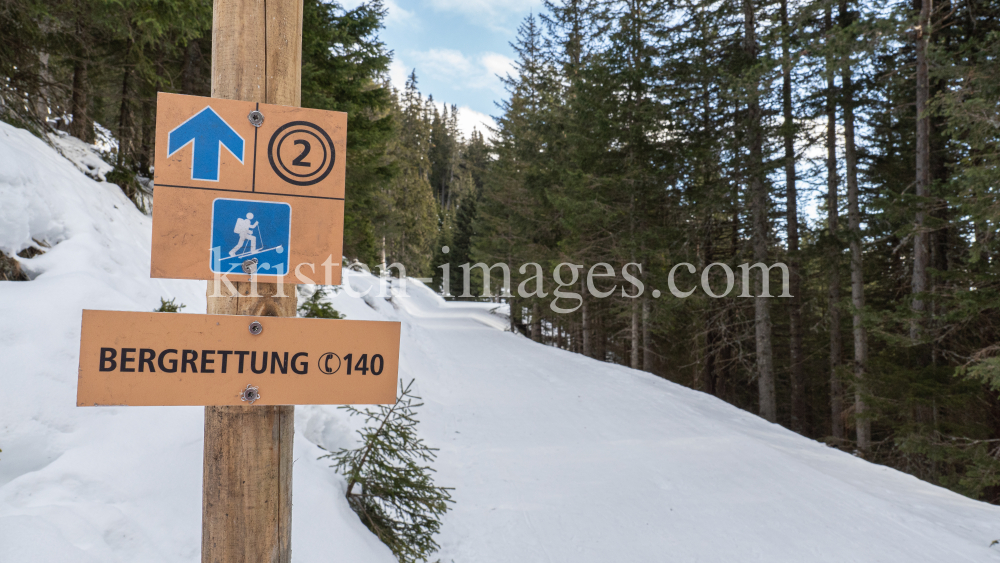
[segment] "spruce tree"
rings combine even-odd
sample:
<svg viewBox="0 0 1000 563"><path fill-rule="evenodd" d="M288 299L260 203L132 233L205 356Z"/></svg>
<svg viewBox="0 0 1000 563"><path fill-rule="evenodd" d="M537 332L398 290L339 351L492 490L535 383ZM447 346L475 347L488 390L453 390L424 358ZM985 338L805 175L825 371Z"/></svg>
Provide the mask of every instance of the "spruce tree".
<svg viewBox="0 0 1000 563"><path fill-rule="evenodd" d="M414 563L425 560L440 548L434 537L440 530L443 517L450 508L452 489L435 485L433 478L433 468L429 466L437 458L436 449L426 446L417 432L416 410L424 404L412 392L412 380L405 385L400 380L400 392L394 405L379 406L377 410L360 411L351 406L340 407L351 415L365 417L365 426L358 433L362 442L359 447L351 450L345 449L320 457L332 459L336 469L347 478L346 497L351 507L369 530L388 546L401 563Z"/></svg>
<svg viewBox="0 0 1000 563"><path fill-rule="evenodd" d="M297 310L300 317L307 318L340 319L347 317L335 309L326 299L330 293L330 289L326 286L317 286L315 290L299 305ZM304 286L298 286L301 292Z"/></svg>
<svg viewBox="0 0 1000 563"><path fill-rule="evenodd" d="M175 302L176 298L174 298L167 300L161 297L161 303L158 308L153 310L153 312L179 312L187 306L183 304Z"/></svg>
<svg viewBox="0 0 1000 563"><path fill-rule="evenodd" d="M390 183L384 184L378 194L379 213L376 224L380 233L387 263L398 262L404 264L409 275L420 277L430 274L430 260L439 234L436 229L438 219L433 190L430 183L431 165L429 154L431 146L431 116L428 110L433 107L418 91L416 73L412 72L403 92L397 94L393 110L398 132L388 147L389 162L398 171Z"/></svg>

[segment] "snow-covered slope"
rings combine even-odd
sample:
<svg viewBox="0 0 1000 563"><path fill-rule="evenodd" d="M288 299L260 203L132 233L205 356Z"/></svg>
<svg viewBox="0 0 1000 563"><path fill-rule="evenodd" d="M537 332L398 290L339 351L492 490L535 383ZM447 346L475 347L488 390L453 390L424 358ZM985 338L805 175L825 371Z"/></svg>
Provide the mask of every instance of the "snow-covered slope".
<svg viewBox="0 0 1000 563"><path fill-rule="evenodd" d="M386 299L381 281L364 273L346 272L352 293L338 292L331 301L351 319L391 319L403 322L401 370L424 398L421 430L429 444L440 447L437 482L454 488L455 505L442 530L442 562L547 561L586 562L718 561L810 562L814 561L913 562L1000 561L1000 549L988 547L1000 534L1000 508L979 503L810 441L712 398L640 372L595 361L538 344L502 330L505 322L489 304L447 304L418 282L408 281L406 294ZM204 283L148 279L150 223L112 186L94 182L31 135L0 123L0 245L9 255L39 239L53 246L46 254L24 261L33 282L0 282L0 561L199 561L202 412L199 408L75 408L75 382L81 308L151 310L162 297L176 297L192 312L204 311ZM323 450L352 444L352 424L334 407L306 406L296 408L293 556L296 561L391 562L393 556L363 528L342 500L343 480L317 458Z"/></svg>

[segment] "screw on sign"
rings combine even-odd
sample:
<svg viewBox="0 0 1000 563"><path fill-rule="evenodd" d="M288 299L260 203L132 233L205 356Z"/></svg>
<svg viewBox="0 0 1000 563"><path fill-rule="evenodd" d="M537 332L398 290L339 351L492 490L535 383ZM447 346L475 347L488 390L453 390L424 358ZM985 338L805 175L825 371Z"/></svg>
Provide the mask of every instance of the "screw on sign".
<svg viewBox="0 0 1000 563"><path fill-rule="evenodd" d="M243 262L242 267L243 271L247 274L252 275L256 273L256 269L258 262L258 258L252 258Z"/></svg>
<svg viewBox="0 0 1000 563"><path fill-rule="evenodd" d="M259 111L255 110L248 113L248 119L254 127L259 127L263 124L264 118L263 114Z"/></svg>
<svg viewBox="0 0 1000 563"><path fill-rule="evenodd" d="M259 389L251 384L248 384L245 389L243 389L240 395L241 401L248 402L252 405L256 401L260 398Z"/></svg>

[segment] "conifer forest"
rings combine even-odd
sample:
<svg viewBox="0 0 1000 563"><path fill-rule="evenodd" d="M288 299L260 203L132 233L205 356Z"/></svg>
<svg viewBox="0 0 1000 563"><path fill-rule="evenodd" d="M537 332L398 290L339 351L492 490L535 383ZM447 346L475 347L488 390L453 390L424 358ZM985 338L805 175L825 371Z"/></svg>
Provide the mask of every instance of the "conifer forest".
<svg viewBox="0 0 1000 563"><path fill-rule="evenodd" d="M492 293L485 294L482 270L473 270L468 299L510 302L512 330L549 346L638 369L702 391L813 439L980 500L1000 504L1000 239L993 231L1000 225L1000 3L981 0L859 2L855 0L549 0L509 38L518 57L494 112L495 128L461 133L457 107L420 90L420 68L412 69L404 88L393 88L387 74L394 53L378 38L388 9L377 0L346 9L334 1L304 0L302 106L349 114L344 258L373 268L393 262L457 296L463 287L462 264L510 265L509 294L493 268ZM103 147L114 171L106 177L142 208L150 200L157 91L210 96L212 4L203 0L0 0L0 120L38 132L55 128ZM552 274L560 263L583 265L571 283ZM599 262L614 270L588 287L586 274ZM568 314L553 307L557 290L580 296L561 300ZM747 263L784 264L783 269L739 268ZM512 289L525 282L538 290L526 297ZM638 295L626 272L647 289Z"/></svg>

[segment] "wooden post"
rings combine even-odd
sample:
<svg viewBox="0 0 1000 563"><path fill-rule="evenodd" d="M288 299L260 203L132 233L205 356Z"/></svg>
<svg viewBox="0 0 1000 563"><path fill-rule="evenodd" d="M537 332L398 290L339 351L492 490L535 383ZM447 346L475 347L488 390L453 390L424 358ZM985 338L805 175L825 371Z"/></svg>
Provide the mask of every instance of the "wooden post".
<svg viewBox="0 0 1000 563"><path fill-rule="evenodd" d="M286 563L290 561L292 455L294 406L243 406L239 407L205 407L202 563ZM302 0L215 0L213 18L212 97L294 106L300 105ZM223 296L213 296L215 283L209 281L207 313L219 314L292 317L296 314L295 284L256 284L256 297L242 297L250 294L251 283L233 283L241 296L227 293L225 284L220 284Z"/></svg>

